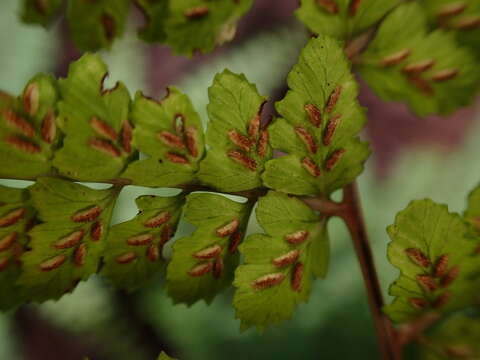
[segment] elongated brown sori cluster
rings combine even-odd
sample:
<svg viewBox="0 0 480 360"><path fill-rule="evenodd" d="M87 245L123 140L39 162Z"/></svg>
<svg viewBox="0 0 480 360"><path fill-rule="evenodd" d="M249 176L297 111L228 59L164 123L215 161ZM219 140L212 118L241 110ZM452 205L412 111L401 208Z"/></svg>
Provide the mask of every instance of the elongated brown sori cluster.
<svg viewBox="0 0 480 360"><path fill-rule="evenodd" d="M457 2L448 3L440 7L437 13L437 23L442 27L448 28L452 28L463 31L469 31L473 30L480 29L480 16L476 15L469 15L465 13L469 6L468 2L462 1L455 1Z"/></svg>
<svg viewBox="0 0 480 360"><path fill-rule="evenodd" d="M411 49L405 48L396 51L384 57L380 61L380 65L383 67L401 66L401 70L410 84L425 95L430 96L434 95L434 89L433 84L447 81L456 77L459 73L459 69L455 68L451 68L435 69L436 61L430 58L426 58L419 60L408 61L412 53Z"/></svg>
<svg viewBox="0 0 480 360"><path fill-rule="evenodd" d="M129 121L125 121L118 132L110 125L105 121L96 116L92 116L89 121L89 124L95 135L89 139L88 144L89 147L106 155L113 157L121 157L123 152L127 154L132 151L131 145L133 129Z"/></svg>
<svg viewBox="0 0 480 360"><path fill-rule="evenodd" d="M237 129L231 129L226 133L229 140L236 148L227 151L227 156L233 161L253 172L257 170L258 166L258 162L255 158L260 159L265 158L268 150L268 143L269 135L267 129L262 129L261 122L261 112L264 104L262 104L259 111L255 115L249 122L246 129L243 132Z"/></svg>
<svg viewBox="0 0 480 360"><path fill-rule="evenodd" d="M302 288L302 281L304 277L304 264L300 261L301 251L302 253L301 245L309 238L309 232L306 230L299 230L285 235L284 239L291 247L292 249L272 259L272 264L277 268L284 272L275 272L268 274L262 276L253 281L251 285L253 289L258 290L266 289L282 283L286 276L285 271L290 271L290 281L292 290L296 292L301 292Z"/></svg>
<svg viewBox="0 0 480 360"><path fill-rule="evenodd" d="M184 114L175 114L173 121L173 132L167 130L163 130L157 133L157 139L162 143L167 146L170 150L165 154L166 160L173 163L186 165L190 163L188 156L194 157L195 158L199 156L198 129L193 126L186 126L185 123L186 120Z"/></svg>
<svg viewBox="0 0 480 360"><path fill-rule="evenodd" d="M346 150L342 148L333 149L327 152L321 152L327 156L323 161L323 165L317 164L315 157L318 151L319 146L323 146L327 147L334 146L335 135L342 120L342 114L335 111L337 104L340 99L342 92L342 86L338 85L332 90L322 111L317 105L309 103L304 106L305 114L308 121L314 128L324 129L320 140L321 144L318 144L314 135L316 129L313 129L313 134L310 126L296 126L294 129L296 135L304 144L309 154L301 159L301 165L312 177L321 177L323 169L327 172L332 171L341 159Z"/></svg>
<svg viewBox="0 0 480 360"><path fill-rule="evenodd" d="M448 303L451 295L446 289L453 283L458 276L460 271L459 266L449 266L449 254L444 254L431 261L427 255L421 249L415 248L409 248L405 250L405 254L412 263L422 269L423 273L416 276L416 281L425 294L427 295L425 299L421 298L409 298L410 305L416 309L422 310L430 307L436 309L443 307Z"/></svg>
<svg viewBox="0 0 480 360"><path fill-rule="evenodd" d="M223 256L226 254L234 254L237 250L238 246L242 239L243 235L239 228L240 226L240 221L235 218L219 227L215 230L215 234L218 238L218 242L198 250L192 254L193 258L200 260L187 272L189 276L198 277L211 273L214 278L221 278L224 272L224 263ZM224 253L224 249L228 249L228 252Z"/></svg>
<svg viewBox="0 0 480 360"><path fill-rule="evenodd" d="M25 116L11 109L3 110L0 116L11 131L4 136L2 140L11 147L19 151L28 154L37 154L42 152L41 142L51 144L55 141L56 135L56 130L55 115L53 110L48 110L44 116L39 129L36 129L32 121L27 117L33 117L37 115L40 107L40 97L38 84L32 83L27 86L23 96L23 111Z"/></svg>
<svg viewBox="0 0 480 360"><path fill-rule="evenodd" d="M129 237L125 241L126 243L132 250L123 253L116 257L116 262L119 264L128 264L132 263L143 254L147 260L155 264L161 257L164 245L169 241L173 234L172 226L169 222L173 216L167 211L162 211L146 220L143 224L145 231Z"/></svg>

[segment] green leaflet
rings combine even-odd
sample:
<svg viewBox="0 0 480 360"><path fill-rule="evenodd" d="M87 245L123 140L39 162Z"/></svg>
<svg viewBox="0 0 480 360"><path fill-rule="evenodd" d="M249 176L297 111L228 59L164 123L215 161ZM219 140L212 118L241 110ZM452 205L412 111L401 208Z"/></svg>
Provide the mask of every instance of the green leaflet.
<svg viewBox="0 0 480 360"><path fill-rule="evenodd" d="M388 248L388 257L391 263L400 270L401 274L390 288L390 295L395 296L393 303L385 307L385 311L394 322L400 323L409 321L431 310L445 312L451 311L471 304L476 293L474 289L478 284L478 273L480 266L480 258L474 253L479 241L474 241L467 236L467 226L457 214L450 213L445 205L439 205L430 200L412 201L409 206L398 214L394 224L387 229L392 240Z"/></svg>
<svg viewBox="0 0 480 360"><path fill-rule="evenodd" d="M46 26L52 23L52 22L59 13L60 9L64 2L64 0L22 0L22 12L21 16L23 21L26 23L40 24Z"/></svg>
<svg viewBox="0 0 480 360"><path fill-rule="evenodd" d="M149 156L149 158L136 161L130 164L122 177L132 180L134 184L146 186L165 187L173 187L193 182L198 168L198 164L204 153L204 142L202 124L188 97L175 88L170 87L166 98L159 102L146 97L142 93L137 93L132 109L131 117L135 125L133 136L135 146L143 153Z"/></svg>
<svg viewBox="0 0 480 360"><path fill-rule="evenodd" d="M476 56L480 57L480 3L476 0L424 0L419 3L424 7L432 23L444 29L455 32L457 41L461 44L470 47Z"/></svg>
<svg viewBox="0 0 480 360"><path fill-rule="evenodd" d="M39 74L30 80L19 98L15 99L7 95L0 95L0 161L2 165L0 169L0 177L26 179L33 179L38 176L49 174L51 167L51 158L53 157L52 146L56 144L58 140L56 133L56 119L55 108L57 100L57 92L55 80L50 76Z"/></svg>
<svg viewBox="0 0 480 360"><path fill-rule="evenodd" d="M138 0L137 3L139 7L143 12L146 20L146 24L139 31L139 36L144 40L150 42L162 42L162 43L166 40L165 25L165 21L168 15L168 6L169 8L168 0L158 0L153 2L149 0Z"/></svg>
<svg viewBox="0 0 480 360"><path fill-rule="evenodd" d="M130 0L104 0L88 1L68 0L67 17L71 34L77 46L84 51L94 51L103 48L109 48L115 38L121 36L124 30L130 6Z"/></svg>
<svg viewBox="0 0 480 360"><path fill-rule="evenodd" d="M16 283L21 270L20 268L19 257L21 255L28 240L26 233L34 214L33 211L27 202L27 195L25 190L21 189L17 189L0 186L0 295L0 311L5 311L21 302L20 290Z"/></svg>
<svg viewBox="0 0 480 360"><path fill-rule="evenodd" d="M301 0L299 9L296 10L296 15L314 34L327 35L340 39L349 39L377 23L386 14L400 2L399 0Z"/></svg>
<svg viewBox="0 0 480 360"><path fill-rule="evenodd" d="M266 98L260 95L254 85L248 82L243 74L237 75L226 69L223 73L217 74L212 85L209 89L209 97L210 101L207 108L210 120L207 131L207 144L209 148L207 155L200 165L199 179L204 183L221 191L241 191L260 187L262 183L260 175L263 170L265 161L271 157L271 150L268 144L268 132L261 124L261 111Z"/></svg>
<svg viewBox="0 0 480 360"><path fill-rule="evenodd" d="M168 15L164 22L165 26L166 43L171 46L175 53L191 56L197 51L205 53L213 50L215 46L231 40L235 34L237 21L248 11L254 0L218 0L214 2L203 0L169 0L168 11Z"/></svg>
<svg viewBox="0 0 480 360"><path fill-rule="evenodd" d="M429 114L447 114L470 102L480 81L480 77L475 59L467 49L458 46L453 35L440 30L428 33L427 19L420 6L416 3L408 3L400 6L387 17L380 27L376 36L365 52L361 54L359 70L362 76L381 98L388 101L399 101L406 102L416 114L423 116ZM409 27L404 26L408 18Z"/></svg>
<svg viewBox="0 0 480 360"><path fill-rule="evenodd" d="M102 61L99 56L87 54L70 66L68 78L59 80L59 85L62 98L58 105L63 130L66 136L63 142L63 146L55 155L53 163L62 175L76 180L91 181L108 181L116 178L124 168L127 159L132 152L130 143L131 135L131 128L128 121L130 100L128 91L122 83L118 83L113 89L103 89L103 81L108 72L106 66Z"/></svg>
<svg viewBox="0 0 480 360"><path fill-rule="evenodd" d="M271 146L290 155L268 161L262 176L265 185L276 190L299 195L322 194L328 195L335 190L353 181L363 170L363 165L370 152L367 144L358 140L358 135L365 123L365 117L356 99L358 92L357 85L350 71L350 67L338 42L330 37L320 37L311 40L302 51L298 62L288 76L288 84L290 89L284 99L276 104L277 111L283 118L277 119L269 129Z"/></svg>
<svg viewBox="0 0 480 360"><path fill-rule="evenodd" d="M471 226L472 232L474 236L480 236L480 186L478 186L473 190L472 190L468 197L468 203L467 208L463 214L464 218Z"/></svg>
<svg viewBox="0 0 480 360"><path fill-rule="evenodd" d="M105 253L105 264L100 274L109 278L116 287L131 290L141 287L163 268L164 263L162 256L163 247L175 233L184 200L183 196L165 198L153 196L141 196L135 200L140 213L132 220L115 225L109 231L108 243Z"/></svg>
<svg viewBox="0 0 480 360"><path fill-rule="evenodd" d="M300 303L308 300L313 278L318 277L325 277L328 268L329 254L329 244L325 218L321 220L307 205L295 198L291 198L287 195L271 191L264 197L260 198L256 212L258 221L267 233L250 235L241 246L240 250L245 259L245 264L238 267L235 276L234 284L236 288L234 299L234 305L236 309L236 317L240 319L242 329L246 329L252 326L262 329L290 318L296 306Z"/></svg>
<svg viewBox="0 0 480 360"><path fill-rule="evenodd" d="M165 352L162 352L159 356L157 360L178 360L173 358L172 358L168 356Z"/></svg>
<svg viewBox="0 0 480 360"><path fill-rule="evenodd" d="M49 299L57 299L65 293L72 291L78 282L87 278L97 271L106 245L106 239L114 202L118 191L114 188L106 190L94 190L78 184L58 179L41 177L30 189L33 205L38 212L41 223L28 232L31 238L29 245L30 250L24 253L21 259L24 268L18 283L25 288L27 299L40 302Z"/></svg>
<svg viewBox="0 0 480 360"><path fill-rule="evenodd" d="M430 360L468 359L474 360L480 358L480 344L478 340L480 337L480 318L470 318L463 315L455 315L444 322L426 339L429 346L423 348L421 359Z"/></svg>
<svg viewBox="0 0 480 360"><path fill-rule="evenodd" d="M244 235L252 205L248 203L239 203L217 194L203 193L195 193L188 196L184 212L186 221L198 227L192 235L176 240L173 246L173 257L167 268L167 279L168 293L173 299L175 303L185 303L190 305L201 299L210 303L219 291L230 285L239 259L237 248Z"/></svg>

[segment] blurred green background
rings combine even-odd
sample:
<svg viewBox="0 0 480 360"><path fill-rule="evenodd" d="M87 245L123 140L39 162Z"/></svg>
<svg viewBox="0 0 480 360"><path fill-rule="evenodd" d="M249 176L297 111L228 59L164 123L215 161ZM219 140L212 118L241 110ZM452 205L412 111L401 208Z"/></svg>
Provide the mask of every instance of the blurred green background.
<svg viewBox="0 0 480 360"><path fill-rule="evenodd" d="M299 307L291 320L262 334L253 329L241 334L231 305L232 291L221 294L209 307L200 302L189 308L182 305L174 306L166 295L160 278L143 290L128 296L118 293L102 280L95 277L79 285L75 292L56 302L29 306L16 313L0 315L0 360L33 359L82 359L86 354L92 359L153 359L152 353L164 349L183 360L226 359L378 359L373 330L359 268L346 230L339 221L333 220L330 225L332 256L329 277L316 282L309 302ZM398 105L382 104L366 93L365 98L372 118L365 135L373 144L374 153L359 181L366 219L384 292L397 274L385 257L388 238L384 228L392 223L396 212L404 208L410 200L428 197L447 205L454 211L462 211L468 191L479 182L480 116L472 109L450 118L415 119L405 111L398 115ZM292 7L285 6L285 17L281 14L267 26L250 21L253 27L242 33L239 40L211 55L195 60L188 60L170 55L168 49L143 44L136 40L134 26L137 20L133 15L129 32L103 55L111 70L110 81L120 79L126 82L132 94L140 88L151 94L160 95L165 81L180 88L190 96L202 118L206 119L207 89L216 73L227 67L233 71L245 73L249 80L256 83L261 93L276 97L284 87L286 74L308 37L304 30L288 14ZM65 60L76 56L66 40L62 22L47 30L22 24L18 20L19 0L2 0L0 6L0 89L18 94L28 79L38 72L65 73ZM167 194L170 190L126 187L115 209L114 222L127 220L136 213L134 197L145 194ZM0 180L2 184L21 187L30 183ZM398 134L403 140L393 148L392 142ZM422 137L419 132L426 123L430 126ZM413 348L409 356L416 358Z"/></svg>

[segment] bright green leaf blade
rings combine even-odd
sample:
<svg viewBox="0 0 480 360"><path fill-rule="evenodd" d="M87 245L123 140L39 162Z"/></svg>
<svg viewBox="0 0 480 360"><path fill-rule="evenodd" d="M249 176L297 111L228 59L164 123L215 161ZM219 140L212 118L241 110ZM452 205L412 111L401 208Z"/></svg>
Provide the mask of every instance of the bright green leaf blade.
<svg viewBox="0 0 480 360"><path fill-rule="evenodd" d="M29 233L31 240L29 246L30 250L24 253L21 258L23 269L19 282L25 289L27 298L32 301L41 302L50 299L57 299L66 293L72 291L79 281L84 280L97 271L105 248L108 228L115 199L118 192L115 188L104 190L94 190L79 184L53 178L41 178L30 189L33 204L38 213L42 223L34 227Z"/></svg>
<svg viewBox="0 0 480 360"><path fill-rule="evenodd" d="M169 357L165 352L162 352L159 356L157 360L177 360L177 359Z"/></svg>
<svg viewBox="0 0 480 360"><path fill-rule="evenodd" d="M53 155L52 147L57 144L59 137L56 131L56 116L55 112L57 99L56 81L50 76L39 74L30 80L24 90L22 95L17 99L7 96L2 96L3 101L0 107L0 161L2 165L0 169L0 177L23 179L34 179L38 176L49 174L51 169L51 159Z"/></svg>
<svg viewBox="0 0 480 360"><path fill-rule="evenodd" d="M412 201L406 209L398 213L394 224L387 229L392 240L388 248L388 257L391 263L400 270L400 276L392 285L389 293L397 298L385 310L392 320L398 323L409 321L429 311L447 312L460 308L472 303L475 294L474 289L478 284L478 270L480 266L480 259L473 255L479 243L467 237L467 227L458 215L449 212L446 206L436 204L430 200Z"/></svg>
<svg viewBox="0 0 480 360"><path fill-rule="evenodd" d="M105 276L118 288L133 290L143 286L162 270L164 264L162 255L163 247L175 233L184 200L183 196L165 198L153 196L141 196L136 201L140 213L132 220L115 225L109 230L108 243L105 253L105 264L101 272Z"/></svg>
<svg viewBox="0 0 480 360"><path fill-rule="evenodd" d="M56 153L53 163L63 176L77 180L102 182L117 178L123 169L127 160L131 153L128 117L130 100L128 91L122 83L118 83L113 89L103 89L103 81L108 72L106 66L98 56L87 54L70 66L68 77L59 81L62 100L59 104L59 111L63 124L62 129L66 135L61 149Z"/></svg>
<svg viewBox="0 0 480 360"><path fill-rule="evenodd" d="M173 187L193 182L198 168L198 164L204 153L204 138L201 122L188 97L175 88L170 87L166 98L159 102L146 97L139 92L133 104L131 117L135 125L133 136L135 146L149 158L136 161L130 164L122 176L130 180L137 185L161 187Z"/></svg>
<svg viewBox="0 0 480 360"><path fill-rule="evenodd" d="M478 340L480 337L480 318L471 318L461 315L457 315L448 319L433 331L431 335L426 337L428 346L423 346L421 359L430 360L470 359L480 359L480 343Z"/></svg>
<svg viewBox="0 0 480 360"><path fill-rule="evenodd" d="M46 1L42 0L22 0L22 12L21 17L23 22L28 23L35 24L39 24L45 26L50 25L59 13L60 9L64 2L63 0L50 0Z"/></svg>
<svg viewBox="0 0 480 360"><path fill-rule="evenodd" d="M395 101L406 102L413 111L419 115L436 114L447 114L471 102L480 81L480 77L475 59L467 49L459 46L456 42L453 35L439 30L428 33L427 19L420 6L416 3L408 3L400 6L387 17L380 27L375 37L365 52L361 54L359 70L362 76L381 98L387 101ZM409 26L405 27L405 20L408 19Z"/></svg>
<svg viewBox="0 0 480 360"><path fill-rule="evenodd" d="M220 45L227 41L231 40L235 34L237 21L248 11L254 1L250 0L219 0L214 2L202 0L169 0L168 16L165 22L166 43L171 46L175 53L191 56L196 52L209 52L214 49L216 45Z"/></svg>
<svg viewBox="0 0 480 360"><path fill-rule="evenodd" d="M480 3L476 0L423 0L420 3L424 8L433 24L454 33L458 42L463 45L470 47L477 58L480 57Z"/></svg>
<svg viewBox="0 0 480 360"><path fill-rule="evenodd" d="M167 270L168 293L173 299L175 303L185 303L190 305L203 298L209 304L219 291L230 285L239 260L237 248L244 235L251 209L251 203L239 203L217 194L196 193L188 196L185 211L185 219L198 227L192 235L176 240L173 246L173 256Z"/></svg>
<svg viewBox="0 0 480 360"><path fill-rule="evenodd" d="M0 186L0 295L0 311L5 311L19 304L22 300L20 289L17 285L17 280L21 272L19 257L28 241L26 230L34 214L33 209L29 206L26 191L22 189L17 189Z"/></svg>
<svg viewBox="0 0 480 360"><path fill-rule="evenodd" d="M268 131L261 128L261 110L266 98L260 95L254 85L248 82L243 74L239 75L226 70L223 73L217 74L212 85L209 89L209 96L210 102L207 108L210 120L207 131L207 143L209 150L206 157L202 162L200 167L199 178L202 182L221 191L241 191L260 187L262 183L260 175L263 170L265 161L271 157L271 150L268 144Z"/></svg>
<svg viewBox="0 0 480 360"><path fill-rule="evenodd" d="M270 128L270 142L273 148L291 155L267 161L266 170L262 176L264 182L269 188L298 195L321 194L328 195L335 190L353 181L363 170L363 165L370 152L367 144L360 141L358 135L365 123L365 117L357 101L358 89L340 44L334 39L327 37L320 37L311 40L302 51L298 62L288 76L288 84L290 89L284 99L276 104L277 111L284 119L278 118Z"/></svg>
<svg viewBox="0 0 480 360"><path fill-rule="evenodd" d="M468 197L468 204L466 209L463 215L465 219L472 227L472 231L476 236L480 236L480 186L478 186L473 190L471 191Z"/></svg>
<svg viewBox="0 0 480 360"><path fill-rule="evenodd" d="M356 35L377 23L386 14L400 2L399 0L301 0L299 9L296 12L296 16L308 27L311 32L322 35L328 35L340 39L348 39Z"/></svg>
<svg viewBox="0 0 480 360"><path fill-rule="evenodd" d="M280 193L270 192L260 199L256 212L259 223L268 234L256 234L249 236L241 246L240 250L245 259L245 264L238 267L235 276L234 284L236 288L234 299L234 305L236 309L236 317L240 319L242 330L254 326L260 329L279 323L290 318L298 304L308 300L312 279L316 277L324 277L327 273L329 257L329 244L326 226L326 220L319 220L317 215L306 205L299 200Z"/></svg>
<svg viewBox="0 0 480 360"><path fill-rule="evenodd" d="M129 12L130 4L130 0L108 0L86 1L78 1L74 0L68 2L67 13L67 17L71 35L74 40L76 45L83 51L94 51L103 48L109 48L116 37L122 36L124 30L127 17Z"/></svg>

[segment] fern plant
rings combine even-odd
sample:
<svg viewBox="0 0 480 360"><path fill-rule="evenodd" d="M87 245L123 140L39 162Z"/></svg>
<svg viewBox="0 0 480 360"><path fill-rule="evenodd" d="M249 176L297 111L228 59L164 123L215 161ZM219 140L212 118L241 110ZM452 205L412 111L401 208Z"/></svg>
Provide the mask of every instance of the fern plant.
<svg viewBox="0 0 480 360"><path fill-rule="evenodd" d="M371 149L359 136L366 122L365 110L358 105L358 83L353 68L383 100L405 102L416 114L447 114L469 103L478 91L480 75L478 71L480 12L475 1L424 1L414 2L363 0L302 0L296 16L316 35L307 43L287 78L288 91L283 99L275 104L276 116L268 120L261 112L267 100L245 76L226 70L216 75L209 90L208 121L206 132L188 97L175 87L169 87L165 99L155 100L138 91L133 98L122 82L109 89L103 85L109 71L98 55L88 53L71 65L67 78L58 79L41 73L29 81L20 97L0 92L0 178L30 180L35 183L24 189L0 187L0 308L5 311L21 304L59 298L75 289L77 284L97 272L118 288L132 291L145 286L166 268L167 292L175 303L211 302L217 294L232 284L235 288L233 302L242 330L253 326L261 330L289 319L298 304L308 301L313 281L327 276L329 264L329 219L339 216L348 226L364 277L383 359L400 359L404 346L416 340L425 346L425 358L479 358L478 289L480 285L480 187L472 191L464 215L450 213L447 208L428 199L412 201L387 230L391 240L387 258L401 273L389 289L394 301L385 307L363 220L355 179L361 174ZM196 49L210 51L227 29L250 7L252 1L137 1L150 19L140 36L149 41L164 41L180 53L191 54ZM66 7L73 38L85 50L108 45L121 32L127 13L129 1L69 1ZM133 219L111 226L112 211L122 188L129 185L179 189L176 197L142 196L137 199L138 214ZM24 1L24 20L48 24L62 7L62 1ZM181 218L195 227L189 236L174 236ZM246 235L251 217L255 216L264 232ZM341 189L343 200L332 201L332 194ZM86 184L102 183L111 185L100 190Z"/></svg>

